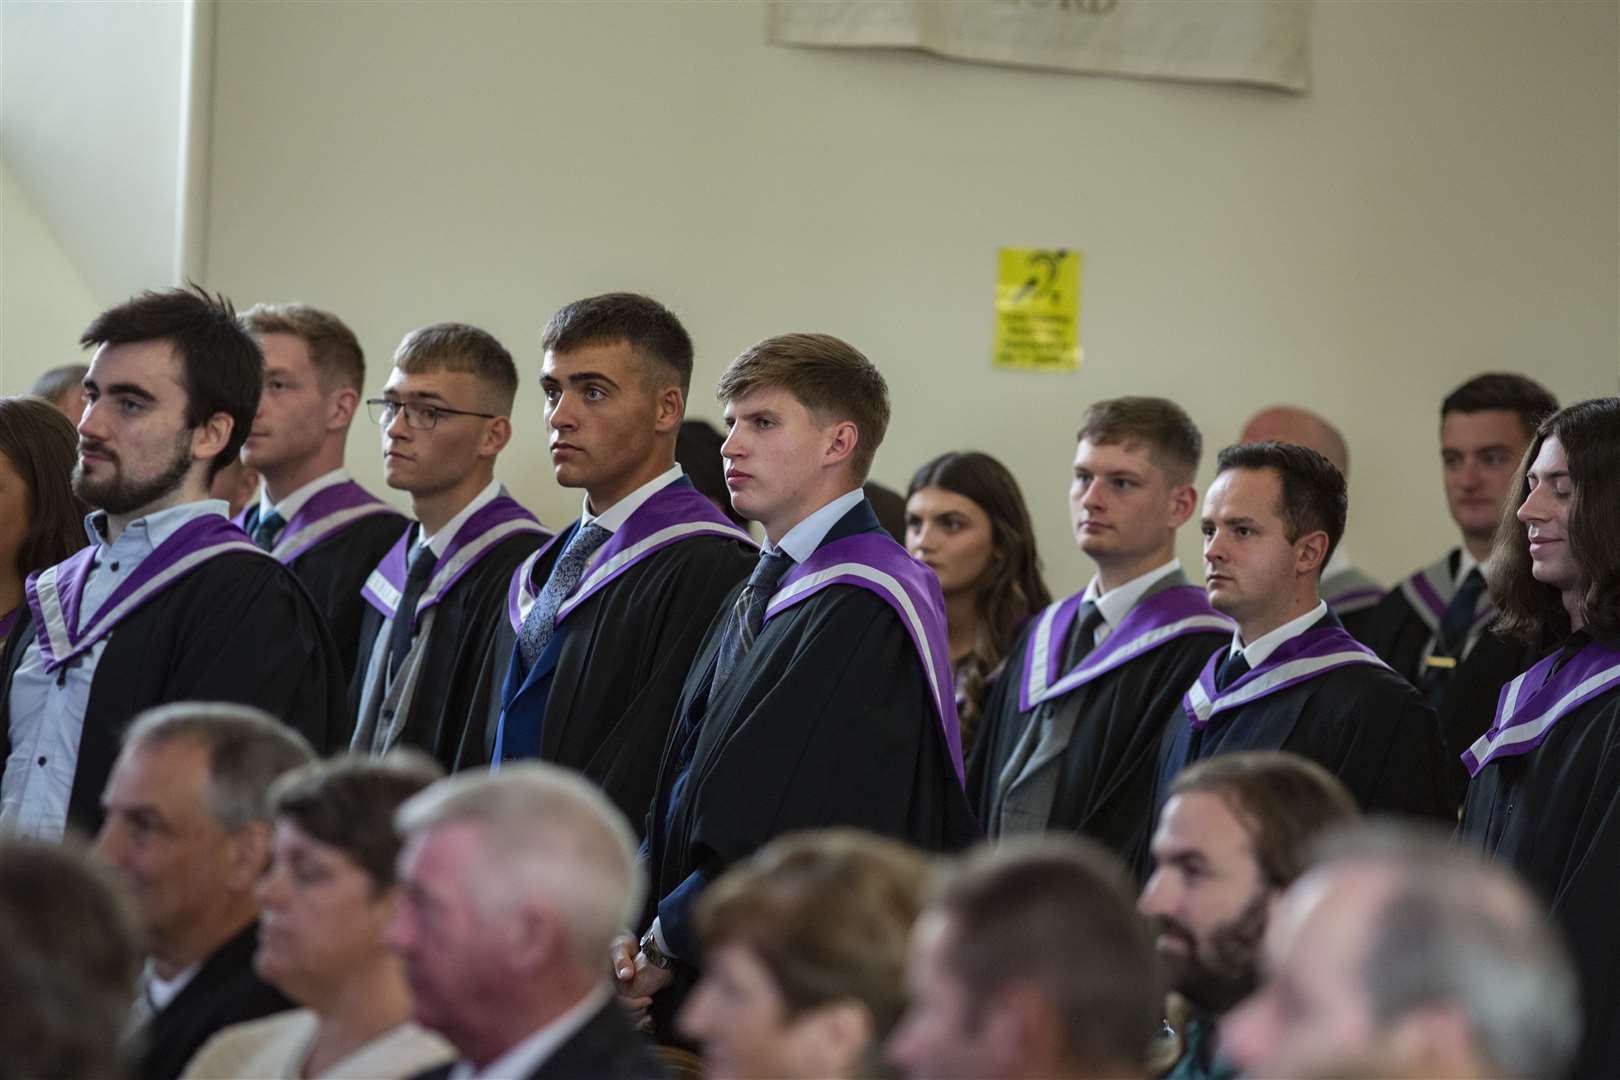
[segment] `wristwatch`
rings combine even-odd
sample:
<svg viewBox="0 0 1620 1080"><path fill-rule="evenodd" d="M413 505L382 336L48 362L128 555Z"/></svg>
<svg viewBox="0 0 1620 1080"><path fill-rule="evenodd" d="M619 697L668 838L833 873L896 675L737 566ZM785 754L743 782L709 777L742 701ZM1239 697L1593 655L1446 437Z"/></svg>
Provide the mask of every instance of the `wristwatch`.
<svg viewBox="0 0 1620 1080"><path fill-rule="evenodd" d="M675 968L676 960L666 954L659 948L655 935L650 930L639 942L640 951L645 955L649 963L662 970L669 970Z"/></svg>

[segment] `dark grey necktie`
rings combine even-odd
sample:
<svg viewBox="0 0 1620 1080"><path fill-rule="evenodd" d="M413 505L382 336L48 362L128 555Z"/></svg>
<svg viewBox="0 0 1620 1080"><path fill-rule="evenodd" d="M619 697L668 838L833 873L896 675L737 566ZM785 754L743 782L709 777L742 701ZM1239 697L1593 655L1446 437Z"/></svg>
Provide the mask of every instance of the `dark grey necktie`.
<svg viewBox="0 0 1620 1080"><path fill-rule="evenodd" d="M390 638L388 661L388 676L392 678L408 653L414 636L415 609L436 566L437 556L426 545L418 545L409 566L407 578L400 602L395 611Z"/></svg>
<svg viewBox="0 0 1620 1080"><path fill-rule="evenodd" d="M1480 569L1475 566L1465 577L1456 590L1442 617L1431 652L1431 657L1450 658L1453 662L1449 667L1438 663L1426 664L1423 672L1422 687L1431 704L1437 705L1455 670L1455 664L1462 662L1480 598L1486 590L1486 584Z"/></svg>
<svg viewBox="0 0 1620 1080"><path fill-rule="evenodd" d="M532 668L552 637L559 608L575 591L592 556L613 534L592 522L576 530L554 567L539 597L524 619L519 638L519 650L526 668Z"/></svg>
<svg viewBox="0 0 1620 1080"><path fill-rule="evenodd" d="M263 515L254 526L251 536L253 543L264 550L268 551L272 549L277 538L286 524L285 518L272 509L268 514Z"/></svg>
<svg viewBox="0 0 1620 1080"><path fill-rule="evenodd" d="M765 610L781 579L794 564L792 557L780 552L762 552L755 569L737 599L728 617L717 656L716 672L710 690L723 685L743 656L749 651L763 626Z"/></svg>
<svg viewBox="0 0 1620 1080"><path fill-rule="evenodd" d="M1096 647L1096 631L1106 620L1100 609L1094 601L1088 601L1082 606L1065 646L1062 665L1062 674L1070 673Z"/></svg>

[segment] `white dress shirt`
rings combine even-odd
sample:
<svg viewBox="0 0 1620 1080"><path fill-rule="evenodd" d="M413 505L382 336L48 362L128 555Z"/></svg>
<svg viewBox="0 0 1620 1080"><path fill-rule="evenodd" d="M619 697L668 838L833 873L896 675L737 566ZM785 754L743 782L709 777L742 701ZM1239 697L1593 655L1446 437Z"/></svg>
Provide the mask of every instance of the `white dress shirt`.
<svg viewBox="0 0 1620 1080"><path fill-rule="evenodd" d="M583 498L581 527L594 524L611 533L617 532L633 513L655 494L676 481L684 474L678 464L631 492L600 515L592 515L588 493Z"/></svg>
<svg viewBox="0 0 1620 1080"><path fill-rule="evenodd" d="M1082 597L1082 603L1094 602L1104 621L1094 630L1094 645L1100 645L1124 619L1155 583L1179 570L1179 562L1173 558L1166 563L1113 589L1102 592L1098 576L1092 579Z"/></svg>
<svg viewBox="0 0 1620 1080"><path fill-rule="evenodd" d="M1259 637L1255 642L1244 645L1240 630L1234 633L1229 655L1242 652L1251 670L1258 668L1267 658L1286 642L1306 631L1326 614L1328 609L1325 601L1319 601L1317 605L1308 612Z"/></svg>
<svg viewBox="0 0 1620 1080"><path fill-rule="evenodd" d="M349 472L340 467L312 480L284 498L278 503L271 503L267 485L261 484L259 492L259 520L263 521L271 511L279 514L285 522L290 522L294 516L315 494L351 479Z"/></svg>
<svg viewBox="0 0 1620 1080"><path fill-rule="evenodd" d="M454 1066L447 1080L513 1080L530 1075L581 1029L613 996L606 986L599 986L564 1013L511 1047L507 1052L481 1070L464 1058Z"/></svg>
<svg viewBox="0 0 1620 1080"><path fill-rule="evenodd" d="M418 536L417 545L425 545L432 550L436 558L443 558L452 540L463 525L475 514L501 495L504 489L498 480L493 480L442 528L432 536Z"/></svg>

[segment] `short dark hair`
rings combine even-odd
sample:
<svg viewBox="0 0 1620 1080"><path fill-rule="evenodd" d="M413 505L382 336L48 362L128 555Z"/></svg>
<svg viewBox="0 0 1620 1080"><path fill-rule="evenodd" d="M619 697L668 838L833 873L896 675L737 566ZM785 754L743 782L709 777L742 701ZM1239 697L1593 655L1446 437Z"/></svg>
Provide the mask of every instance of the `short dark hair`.
<svg viewBox="0 0 1620 1080"><path fill-rule="evenodd" d="M1251 751L1219 755L1194 763L1172 779L1167 798L1194 792L1209 793L1221 799L1249 834L1261 875L1269 889L1287 888L1308 869L1309 846L1313 839L1331 826L1353 822L1360 816L1356 801L1342 782L1320 765L1290 752Z"/></svg>
<svg viewBox="0 0 1620 1080"><path fill-rule="evenodd" d="M70 364L53 368L43 374L36 380L29 393L44 399L57 406L69 391L82 386L82 382L88 371L88 367L82 364Z"/></svg>
<svg viewBox="0 0 1620 1080"><path fill-rule="evenodd" d="M1559 405L1555 396L1538 382L1517 373L1486 373L1471 378L1447 395L1441 406L1441 419L1452 412L1471 413L1486 411L1511 411L1518 415L1527 438L1532 437L1543 420L1558 410Z"/></svg>
<svg viewBox="0 0 1620 1080"><path fill-rule="evenodd" d="M473 326L457 323L440 323L413 330L400 343L394 357L394 367L408 373L446 371L472 374L485 384L491 393L490 404L497 406L503 414L509 414L516 396L519 380L516 367L510 354L492 334Z"/></svg>
<svg viewBox="0 0 1620 1080"><path fill-rule="evenodd" d="M364 387L365 367L363 350L353 331L334 314L300 303L254 305L240 316L245 329L256 335L284 333L304 341L323 393L345 388L360 390Z"/></svg>
<svg viewBox="0 0 1620 1080"><path fill-rule="evenodd" d="M1541 422L1520 466L1514 488L1505 503L1486 572L1501 611L1494 630L1541 646L1569 634L1570 620L1557 590L1533 578L1527 533L1516 514L1529 494L1528 473L1547 438L1557 438L1566 454L1573 491L1569 512L1568 538L1571 553L1587 584L1579 603L1584 624L1594 633L1606 636L1620 632L1620 496L1620 396L1576 402Z"/></svg>
<svg viewBox="0 0 1620 1080"><path fill-rule="evenodd" d="M887 384L875 366L853 346L831 335L815 333L793 333L765 339L741 353L721 375L716 396L725 403L760 389L779 388L787 391L819 420L852 421L858 430L858 442L851 459L856 480L865 481L891 418Z"/></svg>
<svg viewBox="0 0 1620 1080"><path fill-rule="evenodd" d="M371 879L376 892L384 891L395 882L395 864L402 843L392 824L399 805L443 776L443 769L424 753L398 748L381 759L347 755L302 766L280 776L271 786L268 795L274 817L288 820L309 837L345 852Z"/></svg>
<svg viewBox="0 0 1620 1080"><path fill-rule="evenodd" d="M693 368L694 349L691 339L675 314L648 296L618 291L568 303L552 316L543 331L541 345L544 352L563 353L582 347L625 342L639 358L667 367L676 377L683 395L688 392Z"/></svg>
<svg viewBox="0 0 1620 1080"><path fill-rule="evenodd" d="M1027 981L1037 986L1059 1015L1071 1055L1077 1062L1095 1068L1140 1062L1161 1019L1162 998L1149 936L1136 912L1124 865L1100 846L1079 836L1052 836L1013 840L996 847L982 846L943 879L933 906L949 918L953 937L950 965L967 989L970 1013L976 1026L990 998L1010 982Z"/></svg>
<svg viewBox="0 0 1620 1080"><path fill-rule="evenodd" d="M97 316L80 336L81 346L118 345L161 340L169 343L181 362L182 380L187 396L186 424L195 429L222 412L233 421L229 441L209 465L208 480L235 461L250 432L262 389L263 356L256 342L240 325L230 300L192 284L189 288L145 292Z"/></svg>
<svg viewBox="0 0 1620 1080"><path fill-rule="evenodd" d="M1202 435L1190 417L1179 405L1165 398L1141 396L1127 396L1095 402L1086 410L1076 436L1077 442L1089 439L1094 445L1141 442L1156 465L1178 484L1191 484L1199 466L1202 450Z"/></svg>
<svg viewBox="0 0 1620 1080"><path fill-rule="evenodd" d="M1284 524L1285 537L1291 544L1309 532L1322 531L1330 538L1317 576L1331 558L1343 535L1348 514L1348 496L1344 477L1335 465L1315 450L1294 444L1270 441L1238 444L1224 448L1217 456L1217 475L1233 469L1274 470L1281 480L1281 492L1278 513Z"/></svg>
<svg viewBox="0 0 1620 1080"><path fill-rule="evenodd" d="M4 397L0 399L0 451L27 487L28 529L18 555L18 570L23 577L61 562L88 543L83 520L89 509L73 490L71 479L76 460L77 436L73 426L57 408L40 397Z"/></svg>

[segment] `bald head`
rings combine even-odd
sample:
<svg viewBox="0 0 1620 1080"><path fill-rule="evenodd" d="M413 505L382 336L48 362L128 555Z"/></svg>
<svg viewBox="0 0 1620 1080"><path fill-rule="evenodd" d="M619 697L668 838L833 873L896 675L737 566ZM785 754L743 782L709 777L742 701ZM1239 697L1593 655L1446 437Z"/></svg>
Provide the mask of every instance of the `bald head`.
<svg viewBox="0 0 1620 1080"><path fill-rule="evenodd" d="M1343 436L1335 426L1318 414L1297 406L1276 405L1257 412L1245 425L1239 440L1243 443L1269 441L1289 443L1313 449L1334 464L1343 476L1348 476L1348 448Z"/></svg>

